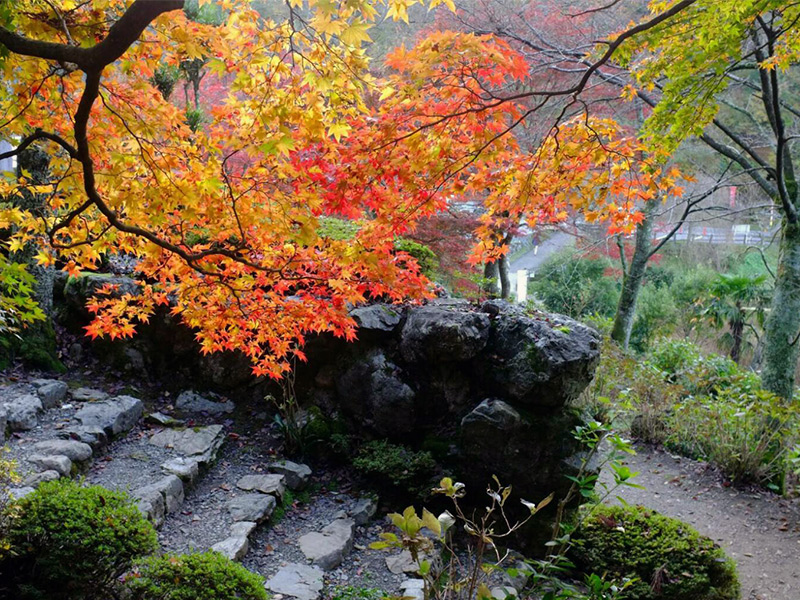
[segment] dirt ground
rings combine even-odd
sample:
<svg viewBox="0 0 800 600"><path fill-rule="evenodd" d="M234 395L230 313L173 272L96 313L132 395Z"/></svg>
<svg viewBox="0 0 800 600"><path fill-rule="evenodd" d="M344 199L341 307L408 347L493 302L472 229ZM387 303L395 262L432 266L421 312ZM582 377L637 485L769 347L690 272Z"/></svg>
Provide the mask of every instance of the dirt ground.
<svg viewBox="0 0 800 600"><path fill-rule="evenodd" d="M759 489L739 489L729 486L717 472L706 464L675 456L649 446L639 445L636 456L629 457L626 463L632 470L640 473L634 481L646 489L624 488L617 494L630 504L640 504L689 523L701 533L710 537L723 547L738 564L743 600L800 600L800 501L787 499Z"/></svg>

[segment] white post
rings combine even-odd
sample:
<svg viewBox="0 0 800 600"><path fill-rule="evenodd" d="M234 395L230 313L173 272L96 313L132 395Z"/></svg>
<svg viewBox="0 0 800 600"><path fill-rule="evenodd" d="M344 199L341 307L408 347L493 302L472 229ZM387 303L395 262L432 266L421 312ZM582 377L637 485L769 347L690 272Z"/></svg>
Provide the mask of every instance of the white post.
<svg viewBox="0 0 800 600"><path fill-rule="evenodd" d="M527 294L528 274L527 270L520 269L516 272L517 280L517 302L522 303L526 302L527 298Z"/></svg>
<svg viewBox="0 0 800 600"><path fill-rule="evenodd" d="M0 174L6 173L13 174L16 169L16 158L14 157L4 159L0 160ZM4 140L0 140L0 153L8 152L8 151L12 150L12 145Z"/></svg>

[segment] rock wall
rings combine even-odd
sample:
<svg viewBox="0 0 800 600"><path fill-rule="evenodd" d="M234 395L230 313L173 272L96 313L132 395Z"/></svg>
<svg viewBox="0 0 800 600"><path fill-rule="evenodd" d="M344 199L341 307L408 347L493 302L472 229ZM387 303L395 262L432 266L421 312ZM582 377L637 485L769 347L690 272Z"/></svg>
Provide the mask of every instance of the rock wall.
<svg viewBox="0 0 800 600"><path fill-rule="evenodd" d="M417 448L427 444L447 449L444 457L436 456L467 486L476 505L483 506L486 486L494 474L505 484L513 484L515 494L535 503L554 492L558 498L570 485L565 475L574 474L580 465L580 450L571 433L580 420L565 405L581 393L591 381L599 356L600 337L594 330L564 316L527 312L501 301L488 301L478 308L462 300L439 300L423 306L401 307L377 304L353 309L352 314L359 326L358 341L350 343L324 335L310 341L305 349L310 361L297 367L296 392L303 405L315 405L363 439L387 438ZM158 377L195 388L215 388L238 400L262 398L269 383L250 377L247 361L235 355L200 357L190 331L167 318L156 319L132 342L95 347L109 360L138 365ZM74 315L79 310L81 298L99 281L67 285L63 294ZM532 539L546 535L546 526L530 529Z"/></svg>
<svg viewBox="0 0 800 600"><path fill-rule="evenodd" d="M436 440L450 448L447 460L455 475L466 484L476 505L484 506L486 487L494 474L505 484L513 484L515 494L536 503L551 493L563 496L571 482L564 476L577 473L581 454L571 432L580 421L565 405L584 390L591 380L599 357L600 337L594 330L566 317L542 313L532 315L502 301L490 301L477 308L464 301L442 300L423 306L400 309L380 304L355 309L352 314L359 324L359 342L347 344L327 339L318 340L309 346L309 361L298 378L300 395L332 417L343 419L353 430L370 437L386 438L414 446ZM549 527L546 515L527 531L530 538L546 537Z"/></svg>

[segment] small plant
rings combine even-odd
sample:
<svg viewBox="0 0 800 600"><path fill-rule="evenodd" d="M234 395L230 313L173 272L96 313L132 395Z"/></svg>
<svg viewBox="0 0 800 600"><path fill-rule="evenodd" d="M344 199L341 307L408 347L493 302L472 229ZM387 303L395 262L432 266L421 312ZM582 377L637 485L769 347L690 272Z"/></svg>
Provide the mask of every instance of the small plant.
<svg viewBox="0 0 800 600"><path fill-rule="evenodd" d="M36 490L18 502L19 513L10 525L8 538L14 555L0 564L0 581L11 582L12 597L60 599L74 598L105 600L113 596L119 577L129 569L133 561L156 550L158 546L155 530L125 494L98 486L82 487L70 479L43 483Z"/></svg>
<svg viewBox="0 0 800 600"><path fill-rule="evenodd" d="M18 512L18 508L15 504L11 502L10 491L11 486L17 483L20 479L18 474L16 461L5 458L5 455L9 452L8 447L2 447L0 450L0 562L10 553L11 545L8 536L8 531L10 526Z"/></svg>
<svg viewBox="0 0 800 600"><path fill-rule="evenodd" d="M177 555L166 555L145 559L134 571L126 577L125 586L131 600L217 600L226 599L249 600L267 600L269 596L264 588L264 578L216 552L209 551L204 553Z"/></svg>
<svg viewBox="0 0 800 600"><path fill-rule="evenodd" d="M529 561L521 566L509 551L500 549L502 544L552 501L552 494L537 504L520 500L530 514L520 521L511 522L506 511L506 505L511 495L511 487L504 487L495 476L494 483L487 488L489 503L481 516L468 515L461 507L460 500L466 493L465 485L444 477L434 492L444 495L452 501L453 512L446 511L436 517L425 508L420 516L413 507L407 507L402 514L395 513L388 515L400 533L381 533L382 541L371 543L373 549L403 549L410 553L424 582L425 600L491 600L493 596L489 586L493 574L503 573L510 577L518 577L523 571L530 577L527 592L545 600L615 600L627 586L606 582L603 578L596 576L586 578L587 595L568 583L557 578L570 564L560 555L541 561ZM468 534L467 548L456 548L453 533L462 529Z"/></svg>
<svg viewBox="0 0 800 600"><path fill-rule="evenodd" d="M631 581L624 598L631 600L735 600L740 597L735 565L713 541L699 534L685 523L659 514L643 507L598 506L589 512L582 526L573 537L570 555L578 567L588 572L605 573L615 579Z"/></svg>
<svg viewBox="0 0 800 600"><path fill-rule="evenodd" d="M308 427L309 421L305 412L301 409L295 393L295 363L279 382L281 390L278 398L270 394L265 399L277 409L277 413L274 417L275 423L283 436L286 453L290 455L303 455L314 440L311 436L313 430Z"/></svg>
<svg viewBox="0 0 800 600"><path fill-rule="evenodd" d="M202 124L206 121L206 117L201 109L193 108L188 108L185 113L186 121L189 127L193 132L197 132L201 128Z"/></svg>
<svg viewBox="0 0 800 600"><path fill-rule="evenodd" d="M328 595L328 600L380 600L388 595L376 588L348 586L344 586L340 585L333 588Z"/></svg>
<svg viewBox="0 0 800 600"><path fill-rule="evenodd" d="M395 444L385 440L374 440L362 445L353 461L353 465L357 470L386 484L398 488L419 490L434 474L436 464L431 454L426 451L414 451L404 446Z"/></svg>
<svg viewBox="0 0 800 600"><path fill-rule="evenodd" d="M453 513L446 511L436 517L425 508L419 516L413 507L408 507L402 514L394 513L388 516L401 534L387 533L381 534L382 541L371 544L372 549L388 549L397 548L409 551L424 580L425 599L450 599L456 598L475 599L490 599L492 595L487 584L489 572L502 568L510 555L500 550L497 544L503 539L509 537L523 526L539 511L552 501L552 495L538 504L522 500L522 504L531 512L524 520L511 523L506 512L506 505L511 493L511 488L502 486L497 478L487 490L489 505L480 517L468 516L462 508L459 501L466 493L465 485L444 477L434 492L444 495L452 501ZM453 545L451 530L456 524L460 524L470 537L465 559L461 558ZM446 565L435 565L432 558L436 544L440 545L449 559ZM491 556L492 560L491 567L486 560Z"/></svg>

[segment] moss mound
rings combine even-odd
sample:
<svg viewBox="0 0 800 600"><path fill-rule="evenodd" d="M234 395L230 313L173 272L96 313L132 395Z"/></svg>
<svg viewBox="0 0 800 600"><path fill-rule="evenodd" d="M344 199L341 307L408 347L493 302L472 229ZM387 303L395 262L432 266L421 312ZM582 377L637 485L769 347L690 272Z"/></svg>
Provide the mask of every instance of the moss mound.
<svg viewBox="0 0 800 600"><path fill-rule="evenodd" d="M588 573L606 574L609 578L636 580L625 592L624 597L629 600L737 600L740 594L735 564L711 539L701 535L687 524L640 506L602 506L592 513L573 537L572 558L578 568Z"/></svg>

